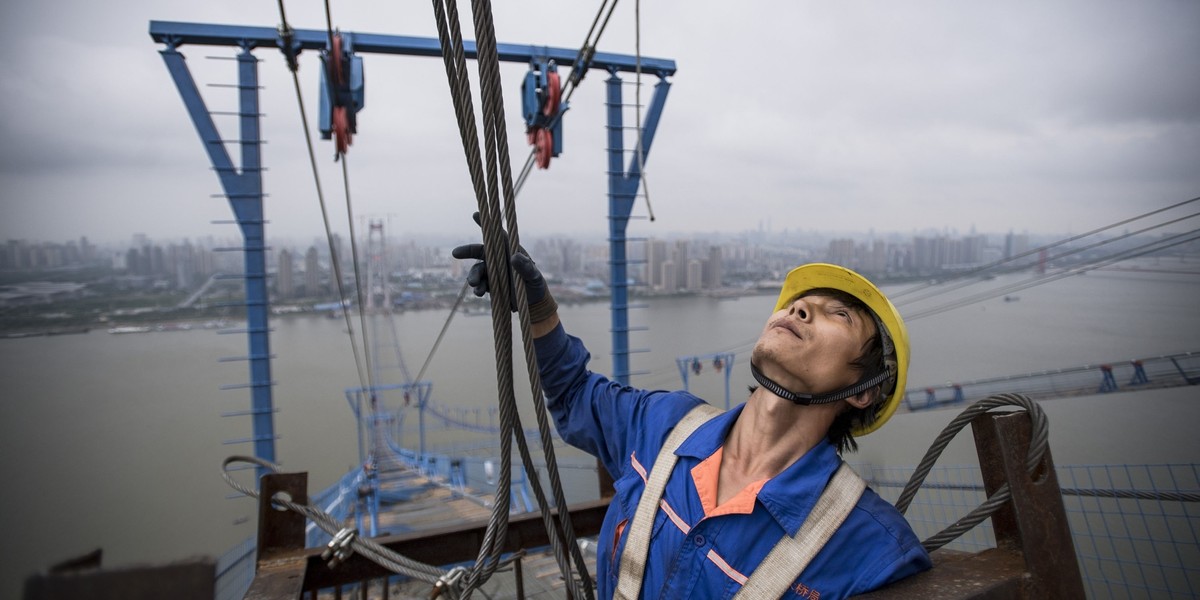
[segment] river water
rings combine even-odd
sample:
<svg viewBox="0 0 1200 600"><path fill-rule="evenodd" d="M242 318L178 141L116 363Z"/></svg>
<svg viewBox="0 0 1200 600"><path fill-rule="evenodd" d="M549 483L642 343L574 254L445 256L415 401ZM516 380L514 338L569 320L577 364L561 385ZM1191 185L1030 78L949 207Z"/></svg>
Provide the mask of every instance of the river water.
<svg viewBox="0 0 1200 600"><path fill-rule="evenodd" d="M246 364L218 359L245 354L245 337L200 330L118 335L94 329L90 334L0 340L0 464L3 468L4 510L0 512L0 598L16 597L26 574L100 546L108 565L167 561L200 554L215 555L254 532L253 501L234 498L220 476L220 462L227 456L252 450L220 441L250 436L248 417L221 418L220 413L248 408L247 390L221 391L220 385L246 382ZM1019 292L1019 302L997 298L910 322L913 356L908 389L950 382L1149 357L1200 349L1200 276L1142 272L1097 271ZM356 425L343 391L358 380L344 320L304 316L272 320L278 456L287 470L309 471L311 490L321 490L358 462ZM1175 389L1052 400L1043 403L1051 420L1051 446L1057 464L1200 463L1200 442L1193 431L1200 414L1195 388ZM729 380L734 404L741 401L751 380L746 366L749 350L775 300L762 294L727 301L700 297L649 300L647 308L631 312L631 323L651 328L631 336L631 347L651 349L632 358L634 369L651 371L633 378L637 387L676 388L682 385L674 357L731 350L738 356ZM455 317L424 378L433 382L433 401L486 418L495 394L490 320L485 317ZM914 465L956 409L901 415L881 431L863 439L857 460L882 465ZM611 371L608 304L593 303L560 307L565 326L589 343L596 372ZM397 314L393 320L410 373L419 369L447 315L433 310ZM725 376L708 366L690 381L691 390L719 405L724 401ZM900 309L907 314L1029 276L1010 275ZM943 464L975 464L969 432L950 447ZM370 337L380 342L372 356L393 357L390 330L376 330ZM529 405L522 367L518 361L518 399ZM399 380L390 358L380 358L381 373ZM527 427L535 422L525 408Z"/></svg>

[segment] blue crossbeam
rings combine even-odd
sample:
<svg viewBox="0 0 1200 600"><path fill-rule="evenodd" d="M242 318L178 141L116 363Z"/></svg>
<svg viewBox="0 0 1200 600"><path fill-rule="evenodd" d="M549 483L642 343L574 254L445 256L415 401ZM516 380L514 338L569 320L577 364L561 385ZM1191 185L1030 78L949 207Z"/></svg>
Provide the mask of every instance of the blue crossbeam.
<svg viewBox="0 0 1200 600"><path fill-rule="evenodd" d="M151 21L149 33L155 41L170 46L193 45L278 48L281 43L279 33L275 28L161 21ZM438 39L432 38L352 32L341 32L352 39L354 52L361 54L368 53L425 56L441 56L441 48ZM553 60L562 65L572 65L578 56L578 49L499 43L497 47L500 61L526 63L535 58ZM636 56L601 52L595 52L589 67L615 71L634 72L639 68ZM294 30L295 44L301 49L324 50L328 43L328 33L323 30ZM672 76L676 70L676 61L642 56L640 60L641 72L663 76ZM475 41L464 40L464 50L468 59L477 58Z"/></svg>

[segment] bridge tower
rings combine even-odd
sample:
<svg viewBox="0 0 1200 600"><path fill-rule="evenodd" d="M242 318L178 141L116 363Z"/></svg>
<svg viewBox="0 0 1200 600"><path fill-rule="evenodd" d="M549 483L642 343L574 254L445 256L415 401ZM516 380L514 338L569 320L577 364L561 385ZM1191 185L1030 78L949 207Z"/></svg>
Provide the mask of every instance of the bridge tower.
<svg viewBox="0 0 1200 600"><path fill-rule="evenodd" d="M369 223L367 261L367 288L366 307L369 313L390 312L392 308L392 300L390 286L388 280L388 272L386 256L386 240L383 221L378 219L372 219Z"/></svg>

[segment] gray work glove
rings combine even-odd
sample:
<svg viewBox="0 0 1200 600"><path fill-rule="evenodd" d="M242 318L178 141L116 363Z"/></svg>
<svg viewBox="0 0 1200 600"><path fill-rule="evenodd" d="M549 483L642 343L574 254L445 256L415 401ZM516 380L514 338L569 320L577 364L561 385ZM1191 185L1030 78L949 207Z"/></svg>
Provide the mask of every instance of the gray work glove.
<svg viewBox="0 0 1200 600"><path fill-rule="evenodd" d="M534 262L522 248L509 259L512 269L525 283L530 310L530 323L537 323L546 319L557 312L557 304L549 292L547 283ZM473 259L477 261L470 269L467 276L467 284L472 287L476 296L481 297L490 292L486 266L484 245L479 243L457 246L452 251L452 256L457 259ZM517 310L515 300L512 309ZM475 219L478 223L478 212Z"/></svg>

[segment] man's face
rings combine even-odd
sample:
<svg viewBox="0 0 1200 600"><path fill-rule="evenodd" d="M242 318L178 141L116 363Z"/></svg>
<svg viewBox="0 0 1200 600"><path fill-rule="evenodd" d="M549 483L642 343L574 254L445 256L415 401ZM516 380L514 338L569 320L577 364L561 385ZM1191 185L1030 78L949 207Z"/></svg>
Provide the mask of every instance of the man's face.
<svg viewBox="0 0 1200 600"><path fill-rule="evenodd" d="M770 317L752 353L752 360L765 375L793 392L809 394L823 394L838 390L858 382L862 372L850 364L862 354L867 343L876 332L874 320L868 313L854 308L831 296L812 294L802 295Z"/></svg>

